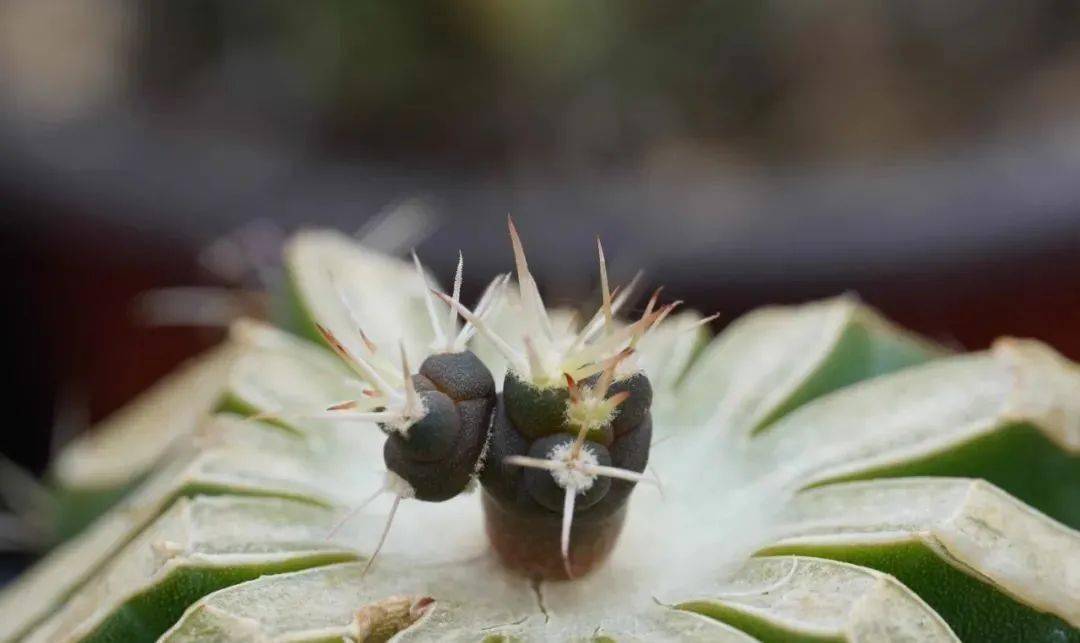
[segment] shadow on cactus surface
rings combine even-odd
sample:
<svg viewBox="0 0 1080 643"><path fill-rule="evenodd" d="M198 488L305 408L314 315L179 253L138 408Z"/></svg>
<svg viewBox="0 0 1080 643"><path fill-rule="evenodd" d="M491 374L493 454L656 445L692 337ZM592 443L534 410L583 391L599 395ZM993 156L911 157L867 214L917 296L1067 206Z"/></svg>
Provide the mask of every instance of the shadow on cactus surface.
<svg viewBox="0 0 1080 643"><path fill-rule="evenodd" d="M600 249L601 307L591 316L545 307L512 225L517 277L498 275L473 307L460 301L460 270L445 292L419 263L378 254L338 233L311 230L294 236L284 253L293 328L237 319L226 344L198 358L61 454L51 472L60 492L90 508L123 497L0 595L0 639L35 641L615 640L788 641L1080 641L1080 367L1035 340L1001 339L987 351L957 355L898 327L851 296L752 312L712 339L702 316L654 296L630 315L634 284L610 289Z"/></svg>

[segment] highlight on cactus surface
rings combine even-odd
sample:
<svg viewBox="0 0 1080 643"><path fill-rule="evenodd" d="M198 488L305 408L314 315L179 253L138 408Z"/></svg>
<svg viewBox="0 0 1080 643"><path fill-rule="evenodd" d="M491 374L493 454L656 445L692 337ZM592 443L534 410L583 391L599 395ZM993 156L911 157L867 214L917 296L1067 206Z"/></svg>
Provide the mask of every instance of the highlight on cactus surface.
<svg viewBox="0 0 1080 643"><path fill-rule="evenodd" d="M710 338L709 318L637 288L637 280L612 288L604 248L597 240L599 307L585 312L546 305L513 222L508 223L514 271L495 276L474 303L462 301L463 257L445 290L415 255L397 259L331 230L295 234L284 246L285 287L273 293L280 324L237 318L224 344L182 368L62 452L51 469L60 507L108 508L0 594L0 640L50 641L603 640L790 641L1080 641L1080 367L1038 341L1004 338L982 352L958 354L896 326L852 296L753 311Z"/></svg>

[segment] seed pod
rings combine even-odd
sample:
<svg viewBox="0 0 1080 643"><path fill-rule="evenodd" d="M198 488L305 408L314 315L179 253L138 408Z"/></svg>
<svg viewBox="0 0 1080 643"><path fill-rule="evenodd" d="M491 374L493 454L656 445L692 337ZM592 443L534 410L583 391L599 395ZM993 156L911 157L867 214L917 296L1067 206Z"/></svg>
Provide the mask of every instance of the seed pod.
<svg viewBox="0 0 1080 643"><path fill-rule="evenodd" d="M384 461L388 469L404 479L412 487L417 499L435 502L449 500L464 490L475 473L487 439L491 412L495 402L494 380L485 366L470 352L442 353L428 357L412 380L425 411L423 418L413 424L404 435L391 430L384 445Z"/></svg>

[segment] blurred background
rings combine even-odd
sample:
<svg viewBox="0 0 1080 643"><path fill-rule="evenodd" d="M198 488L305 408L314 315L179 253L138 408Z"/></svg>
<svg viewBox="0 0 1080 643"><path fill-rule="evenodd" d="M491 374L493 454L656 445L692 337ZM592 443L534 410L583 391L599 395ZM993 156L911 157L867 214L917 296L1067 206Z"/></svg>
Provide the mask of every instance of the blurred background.
<svg viewBox="0 0 1080 643"><path fill-rule="evenodd" d="M551 0L363 1L231 3L203 0L145 3L132 0L0 0L0 268L13 290L3 313L8 423L0 434L0 453L37 473L60 443L220 336L220 330L155 324L139 294L173 286L252 286L285 232L326 224L352 233L403 209L417 229L390 245L415 246L437 273L448 277L459 248L465 252L467 295L511 264L504 217L513 213L549 301L578 300L596 287L594 235L602 235L617 282L644 268L647 282L703 311L723 313L717 327L753 307L854 291L894 319L955 347L982 348L1000 333L1039 337L1080 359L1080 4L1072 0L881 0L636 2ZM240 248L252 261L233 263L222 248Z"/></svg>

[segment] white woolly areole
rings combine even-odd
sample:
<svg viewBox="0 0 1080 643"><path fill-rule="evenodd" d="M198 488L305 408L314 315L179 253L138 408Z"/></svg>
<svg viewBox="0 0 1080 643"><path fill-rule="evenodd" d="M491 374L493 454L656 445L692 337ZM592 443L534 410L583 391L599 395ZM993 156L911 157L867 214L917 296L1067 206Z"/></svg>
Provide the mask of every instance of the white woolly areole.
<svg viewBox="0 0 1080 643"><path fill-rule="evenodd" d="M618 410L607 399L601 396L594 395L591 390L587 390L580 400L567 400L564 418L573 426L584 427L588 430L600 429L612 421Z"/></svg>
<svg viewBox="0 0 1080 643"><path fill-rule="evenodd" d="M399 417L384 422L385 426L404 437L407 437L413 426L426 417L428 410L423 398L417 396L415 408L409 409L407 406L402 409Z"/></svg>
<svg viewBox="0 0 1080 643"><path fill-rule="evenodd" d="M410 483L400 476L391 471L386 471L384 486L385 490L401 498L406 499L415 497L415 490Z"/></svg>
<svg viewBox="0 0 1080 643"><path fill-rule="evenodd" d="M562 443L553 447L548 455L548 459L565 465L552 470L551 474L558 485L565 489L573 489L579 492L587 491L594 483L597 476L593 474L587 473L578 468L578 464L595 466L599 463L595 455L587 446L583 446L576 458L572 457L573 443Z"/></svg>

